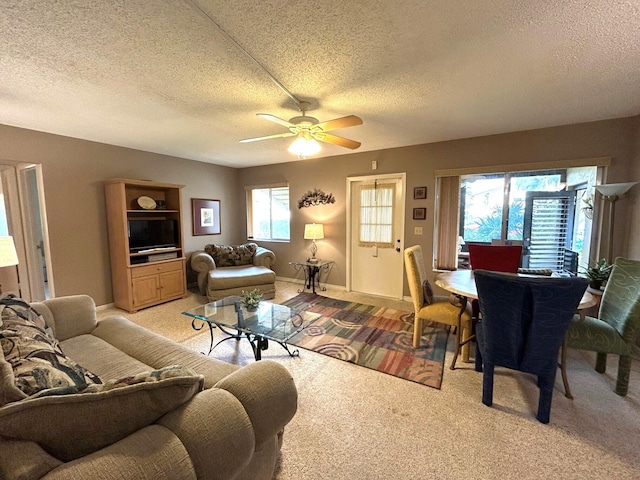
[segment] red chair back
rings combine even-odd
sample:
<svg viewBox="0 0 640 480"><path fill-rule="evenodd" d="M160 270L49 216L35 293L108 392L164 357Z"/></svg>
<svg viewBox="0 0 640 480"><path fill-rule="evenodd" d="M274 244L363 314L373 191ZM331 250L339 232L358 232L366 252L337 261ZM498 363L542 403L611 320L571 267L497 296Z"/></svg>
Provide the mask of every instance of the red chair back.
<svg viewBox="0 0 640 480"><path fill-rule="evenodd" d="M474 244L470 243L468 245L470 265L473 270L487 270L496 272L513 273L517 273L519 267L521 262L522 245L508 245L500 246L494 245Z"/></svg>

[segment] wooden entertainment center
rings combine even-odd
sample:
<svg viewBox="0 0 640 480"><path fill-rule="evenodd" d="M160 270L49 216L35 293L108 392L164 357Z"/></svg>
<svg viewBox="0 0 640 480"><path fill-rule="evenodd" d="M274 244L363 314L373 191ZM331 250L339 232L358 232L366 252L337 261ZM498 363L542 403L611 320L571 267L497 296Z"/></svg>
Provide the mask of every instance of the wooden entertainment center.
<svg viewBox="0 0 640 480"><path fill-rule="evenodd" d="M182 185L169 184L138 180L116 178L105 181L105 191L111 265L114 305L131 312L147 307L186 296L186 278L181 219L182 206L181 195ZM141 221L169 221L163 223L175 226L175 240L166 246L150 245L146 249L142 244L132 249L129 236L130 224Z"/></svg>

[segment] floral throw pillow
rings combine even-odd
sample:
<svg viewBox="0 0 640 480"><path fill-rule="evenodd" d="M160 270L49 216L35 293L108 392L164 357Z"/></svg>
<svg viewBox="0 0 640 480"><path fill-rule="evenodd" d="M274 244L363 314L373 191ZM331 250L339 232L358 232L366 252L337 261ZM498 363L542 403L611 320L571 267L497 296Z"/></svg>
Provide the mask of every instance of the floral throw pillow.
<svg viewBox="0 0 640 480"><path fill-rule="evenodd" d="M71 359L65 356L60 347L58 342L53 336L40 315L21 299L2 297L0 301L1 314L0 339L4 360L11 366L14 386L28 397L49 389L51 394L61 394L76 393L86 388L89 384L102 383L99 377L88 371ZM4 381L11 380L5 377Z"/></svg>
<svg viewBox="0 0 640 480"><path fill-rule="evenodd" d="M257 250L257 244L253 243L247 243L245 244L236 246L211 244L205 246L205 252L209 254L213 259L217 267L222 267L248 265L253 264L253 258Z"/></svg>

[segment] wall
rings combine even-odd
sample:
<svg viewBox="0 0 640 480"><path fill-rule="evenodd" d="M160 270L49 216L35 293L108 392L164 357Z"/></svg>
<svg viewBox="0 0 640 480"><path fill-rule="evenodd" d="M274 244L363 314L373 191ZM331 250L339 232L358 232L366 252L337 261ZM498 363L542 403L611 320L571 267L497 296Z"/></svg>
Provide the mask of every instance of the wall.
<svg viewBox="0 0 640 480"><path fill-rule="evenodd" d="M640 180L639 117L628 118L370 152L320 159L313 159L240 170L114 146L0 125L0 161L42 163L56 295L88 293L101 305L112 301L103 180L115 177L133 178L186 185L183 194L185 251L190 252L201 248L207 243L240 243L246 240L244 185L289 181L292 207L292 242L265 244L277 252L276 273L282 277L295 277L295 272L288 262L307 257L311 243L302 239L303 224L316 220L326 224L325 239L318 242L319 256L334 259L336 263L327 280L332 284L345 285L346 279L346 177L366 174L403 172L407 173L407 192L412 192L414 187L427 185L427 221L411 220L412 207L417 205L410 194L407 203L405 245L422 244L429 265L433 233L434 171L438 169L607 156L613 157L608 182ZM616 242L613 252L640 258L640 233L638 195L636 186L630 193L627 201L619 201L616 210ZM192 237L190 198L221 199L222 235ZM298 209L297 202L304 193L317 187L336 196L336 204ZM425 228L422 236L412 235L415 225ZM371 171L371 160L378 161L378 171Z"/></svg>
<svg viewBox="0 0 640 480"><path fill-rule="evenodd" d="M618 205L628 205L629 210L634 213L629 217L629 233L627 245L627 255L631 258L636 259L640 259L640 185L636 185L625 196L618 200ZM630 163L630 174L627 181L636 181L640 182L640 115L635 118L635 139L634 150L632 156L632 160ZM640 344L640 336L639 338L639 346ZM616 209L616 216L618 211Z"/></svg>
<svg viewBox="0 0 640 480"><path fill-rule="evenodd" d="M147 180L186 185L182 192L183 212L183 230L186 252L200 249L207 243L238 243L240 227L245 221L238 216L236 207L237 173L235 169L119 147L0 125L0 161L43 164L44 189L47 208L52 263L56 296L84 293L91 295L98 305L112 303L112 298L106 216L103 183L105 179L117 177ZM191 198L219 199L221 203L221 235L192 236Z"/></svg>
<svg viewBox="0 0 640 480"><path fill-rule="evenodd" d="M402 172L407 174L407 206L405 222L405 246L421 244L427 265L431 265L431 254L433 250L435 170L441 169L526 163L608 156L612 157L612 164L608 174L608 182L625 182L630 178L634 159L635 138L638 134L638 117L619 119L467 139L319 159L311 159L267 166L241 169L239 181L240 185L264 184L289 181L292 210L290 243L263 243L277 253L276 273L283 277L296 277L295 272L288 263L308 256L310 242L302 239L305 222L322 220L326 224L325 239L318 242L319 257L336 260L336 265L326 279L329 284L346 285L346 178L350 176ZM616 211L616 229L614 253L625 254L632 209L620 202ZM336 196L336 204L297 210L297 202L304 193L317 187ZM413 206L425 206L424 201L412 200L413 187L427 185L427 221L412 220ZM413 234L415 226L423 226L423 236ZM377 160L378 169L372 172L370 163ZM244 203L244 198L239 196L238 203Z"/></svg>

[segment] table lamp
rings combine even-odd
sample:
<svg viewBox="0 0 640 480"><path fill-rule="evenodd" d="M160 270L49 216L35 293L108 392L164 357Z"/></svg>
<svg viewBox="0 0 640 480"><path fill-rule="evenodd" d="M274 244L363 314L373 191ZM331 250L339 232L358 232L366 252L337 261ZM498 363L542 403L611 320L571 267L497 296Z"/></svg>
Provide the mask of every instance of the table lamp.
<svg viewBox="0 0 640 480"><path fill-rule="evenodd" d="M612 250L614 219L615 203L619 197L626 193L631 188L639 182L629 182L625 183L607 184L594 186L599 193L603 195L604 199L610 202L609 207L609 236L607 245L608 251L607 259L609 263L613 263L612 254Z"/></svg>
<svg viewBox="0 0 640 480"><path fill-rule="evenodd" d="M19 263L13 237L9 236L0 236L0 268L5 267L18 265ZM0 283L0 294L2 294L2 286Z"/></svg>
<svg viewBox="0 0 640 480"><path fill-rule="evenodd" d="M315 242L316 239L323 239L324 237L323 224L305 224L304 239L311 239L313 242L311 248L312 257L308 259L308 263L316 263L319 261L316 257L317 250L317 246Z"/></svg>

